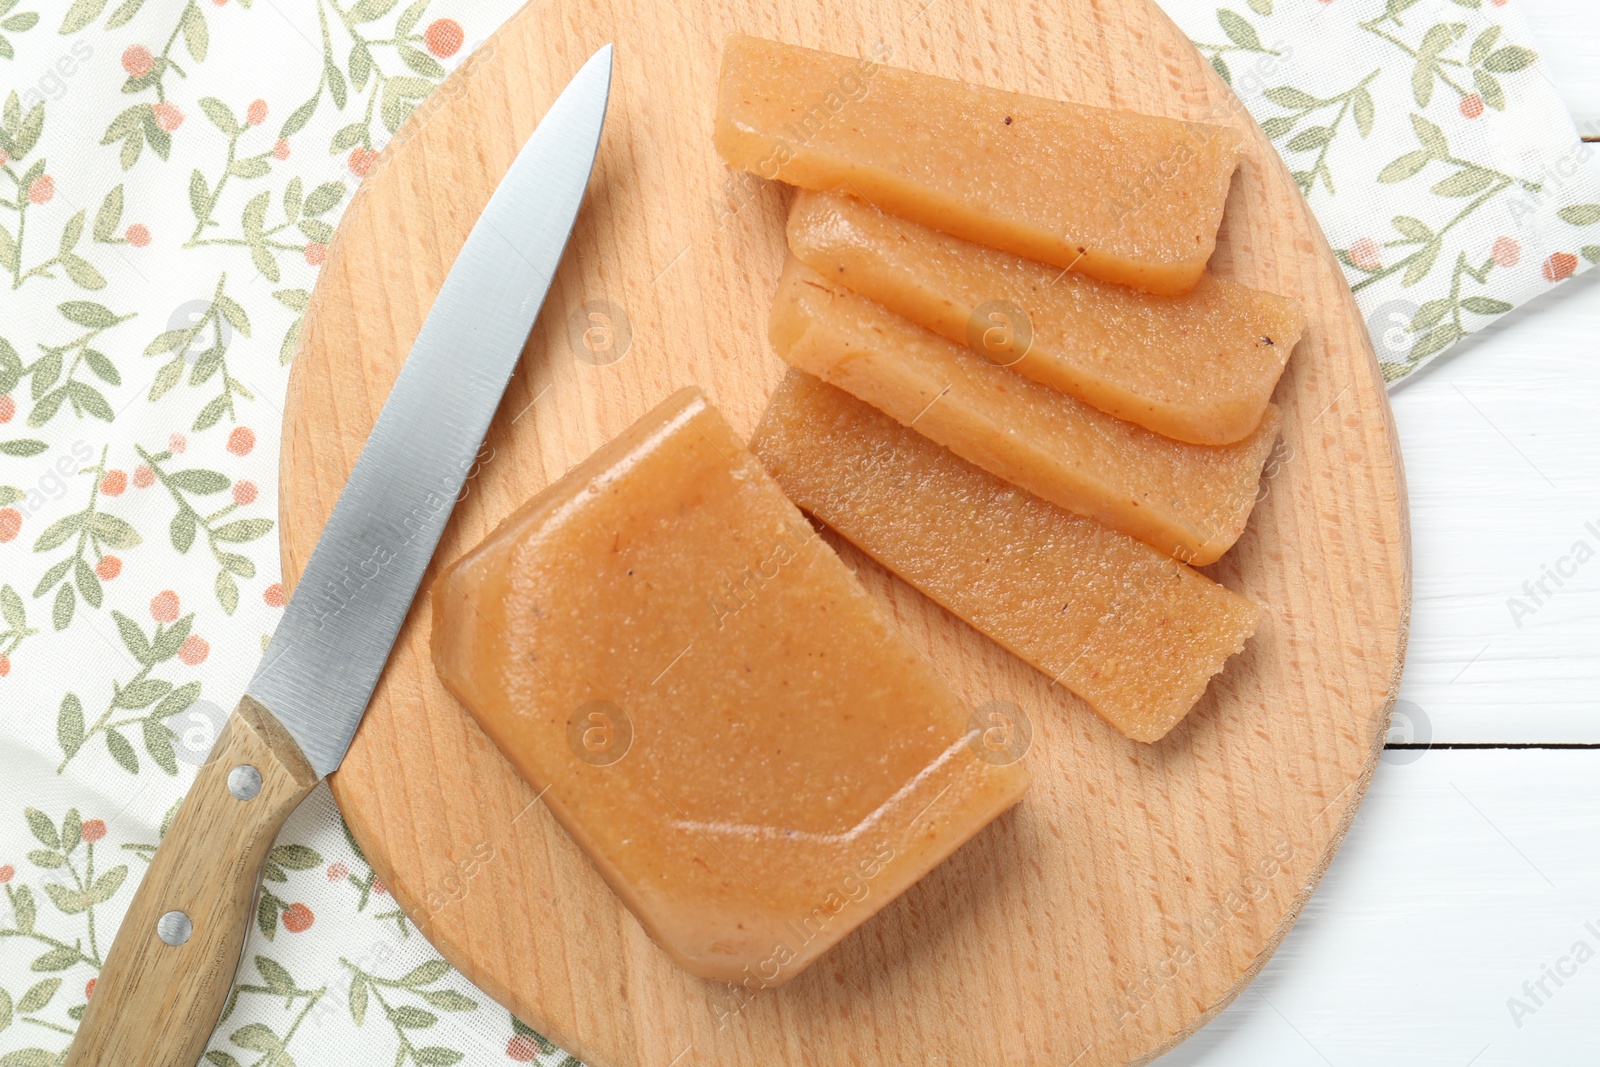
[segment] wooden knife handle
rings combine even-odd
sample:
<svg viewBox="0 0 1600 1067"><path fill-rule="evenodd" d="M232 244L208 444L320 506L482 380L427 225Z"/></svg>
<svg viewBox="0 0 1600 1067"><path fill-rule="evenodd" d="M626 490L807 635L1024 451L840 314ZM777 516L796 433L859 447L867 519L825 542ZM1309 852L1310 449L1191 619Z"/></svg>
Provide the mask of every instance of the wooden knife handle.
<svg viewBox="0 0 1600 1067"><path fill-rule="evenodd" d="M216 1025L236 971L253 915L255 895L265 859L286 819L319 780L292 738L264 706L247 695L240 701L199 772L151 862L115 938L65 1062L65 1067L194 1067Z"/></svg>

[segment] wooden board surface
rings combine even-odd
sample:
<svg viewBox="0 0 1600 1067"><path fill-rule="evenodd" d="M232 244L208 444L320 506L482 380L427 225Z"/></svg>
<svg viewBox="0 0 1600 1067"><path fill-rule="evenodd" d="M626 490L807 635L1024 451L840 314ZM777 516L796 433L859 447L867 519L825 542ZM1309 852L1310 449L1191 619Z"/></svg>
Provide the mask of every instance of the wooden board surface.
<svg viewBox="0 0 1600 1067"><path fill-rule="evenodd" d="M1239 125L1250 133L1214 268L1305 301L1313 322L1276 395L1286 409L1285 447L1245 538L1211 573L1270 608L1266 625L1178 731L1153 748L1125 741L1078 702L847 548L844 558L969 701L1014 700L1031 720L1034 787L1025 801L785 988L748 996L680 973L650 942L569 839L432 675L426 600L412 613L333 791L374 866L437 948L489 993L591 1064L986 1062L1092 1065L1141 1062L1185 1037L1229 1001L1267 959L1310 893L1354 813L1383 735L1404 648L1410 576L1404 498L1388 405L1348 290L1297 190L1270 147L1168 20L1143 0L1024 2L997 10L965 0L777 6L735 0L548 0L519 12L402 130L346 211L307 316L286 410L281 502L285 577L297 576L453 256L516 149L580 61L608 39L618 44L612 108L589 197L563 265L439 554L452 560L516 506L677 387L695 382L746 433L783 368L764 343L766 311L782 258L783 191L727 173L709 142L721 37L737 29L1021 91ZM611 329L612 348L598 355L583 345L586 328Z"/></svg>

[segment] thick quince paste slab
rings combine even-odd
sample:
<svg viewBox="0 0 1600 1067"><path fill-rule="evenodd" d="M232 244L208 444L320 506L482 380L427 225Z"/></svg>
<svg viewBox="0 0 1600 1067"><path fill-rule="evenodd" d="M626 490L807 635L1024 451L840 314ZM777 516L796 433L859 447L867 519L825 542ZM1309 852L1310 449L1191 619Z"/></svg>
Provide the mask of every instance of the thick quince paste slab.
<svg viewBox="0 0 1600 1067"><path fill-rule="evenodd" d="M433 585L433 654L439 676L535 790L646 930L676 962L694 974L759 987L784 983L1017 801L1029 782L1022 766L991 747L951 689L903 638L698 391L686 388L509 516L484 542L445 570Z"/></svg>

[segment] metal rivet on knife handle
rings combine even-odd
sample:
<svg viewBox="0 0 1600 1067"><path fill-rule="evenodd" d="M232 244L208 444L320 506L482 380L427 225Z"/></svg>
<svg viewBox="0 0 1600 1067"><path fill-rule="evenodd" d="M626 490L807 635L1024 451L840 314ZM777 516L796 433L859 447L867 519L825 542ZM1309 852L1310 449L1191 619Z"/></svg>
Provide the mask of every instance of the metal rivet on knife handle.
<svg viewBox="0 0 1600 1067"><path fill-rule="evenodd" d="M193 924L188 915L181 911L174 910L164 913L157 922L157 933L161 940L169 946L178 946L187 942L193 933Z"/></svg>
<svg viewBox="0 0 1600 1067"><path fill-rule="evenodd" d="M260 773L253 765L242 764L232 769L227 780L229 791L237 800L246 801L254 799L260 793L262 781Z"/></svg>

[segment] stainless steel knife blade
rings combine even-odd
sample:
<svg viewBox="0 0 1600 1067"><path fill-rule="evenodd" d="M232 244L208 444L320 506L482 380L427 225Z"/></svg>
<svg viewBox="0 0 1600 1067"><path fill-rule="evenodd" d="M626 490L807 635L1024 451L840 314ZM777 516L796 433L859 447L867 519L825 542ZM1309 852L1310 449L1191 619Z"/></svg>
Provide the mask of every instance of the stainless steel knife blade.
<svg viewBox="0 0 1600 1067"><path fill-rule="evenodd" d="M562 257L589 179L608 105L613 49L608 44L586 62L538 124L475 224L442 286L301 578L247 691L283 723L319 777L335 771L347 750Z"/></svg>

